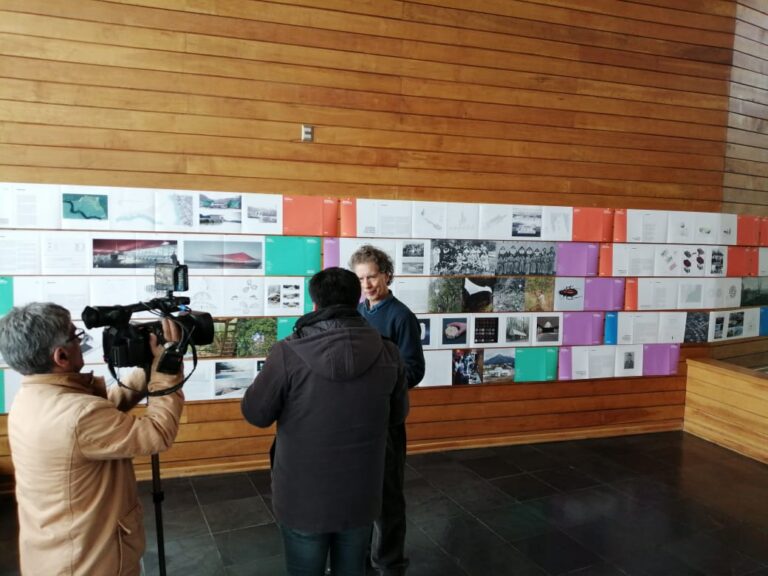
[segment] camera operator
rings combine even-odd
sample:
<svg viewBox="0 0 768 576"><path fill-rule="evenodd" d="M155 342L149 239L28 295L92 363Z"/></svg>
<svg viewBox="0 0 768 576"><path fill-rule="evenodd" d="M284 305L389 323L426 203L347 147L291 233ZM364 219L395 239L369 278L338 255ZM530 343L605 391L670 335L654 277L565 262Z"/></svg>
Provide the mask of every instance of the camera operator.
<svg viewBox="0 0 768 576"><path fill-rule="evenodd" d="M137 368L122 382L130 388L114 386L107 390L103 378L80 372L84 364L80 345L83 332L76 329L66 308L50 303L33 303L11 309L0 321L0 352L10 367L25 376L9 413L8 432L15 473L20 531L19 542L21 573L32 575L139 575L140 561L146 543L132 460L133 456L148 455L169 449L177 433L184 398L181 391L150 399L144 416L138 417L127 413L148 391L164 390L181 382L183 374L165 375L155 369L164 349L151 334L150 345L154 358L148 386L142 369ZM176 342L180 339L179 327L164 317L162 324L165 341Z"/></svg>

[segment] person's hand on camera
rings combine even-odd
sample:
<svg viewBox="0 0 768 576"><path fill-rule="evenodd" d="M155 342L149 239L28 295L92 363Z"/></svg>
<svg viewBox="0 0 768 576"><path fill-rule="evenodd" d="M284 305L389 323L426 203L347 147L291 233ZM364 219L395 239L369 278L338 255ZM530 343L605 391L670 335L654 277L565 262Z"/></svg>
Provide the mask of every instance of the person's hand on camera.
<svg viewBox="0 0 768 576"><path fill-rule="evenodd" d="M145 394L146 392L147 381L144 369L140 368L135 368L126 375L121 377L121 381L126 388Z"/></svg>
<svg viewBox="0 0 768 576"><path fill-rule="evenodd" d="M181 331L179 325L171 318L162 318L163 336L165 341L164 345L159 344L157 336L151 332L149 336L149 342L154 358L151 370L150 381L150 390L163 389L176 384L181 381L183 374L183 362L181 365L177 374L173 375L163 374L157 370L159 362L167 348L171 348L179 343L181 336Z"/></svg>

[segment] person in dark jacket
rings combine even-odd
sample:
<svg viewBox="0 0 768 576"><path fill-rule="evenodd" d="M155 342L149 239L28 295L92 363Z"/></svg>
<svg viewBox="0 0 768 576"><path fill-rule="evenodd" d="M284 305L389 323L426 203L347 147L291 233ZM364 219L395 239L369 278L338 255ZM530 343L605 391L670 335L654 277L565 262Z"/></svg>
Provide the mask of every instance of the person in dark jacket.
<svg viewBox="0 0 768 576"><path fill-rule="evenodd" d="M387 434L389 427L403 424L408 411L408 400L404 368L396 346L385 339L360 316L356 309L360 296L360 282L352 272L339 268L329 268L313 276L309 284L309 293L318 310L299 318L290 337L275 344L262 370L244 394L241 407L245 419L254 426L265 427L278 422L272 471L273 509L283 536L287 570L290 575L323 575L329 554L333 576L362 576L365 572L365 557L373 520L380 514Z"/></svg>
<svg viewBox="0 0 768 576"><path fill-rule="evenodd" d="M370 245L363 245L351 256L349 266L355 273L359 280L365 300L359 304L358 309L362 316L385 337L396 343L405 365L407 385L411 389L422 380L425 372L425 363L421 342L421 332L417 319L410 309L393 295L389 288L394 276L394 268L391 260L386 253ZM404 494L404 469L406 457L406 431L404 422L390 427L388 432L382 512L375 522L371 547L371 563L381 576L403 576L409 563L404 550L406 528L406 506Z"/></svg>

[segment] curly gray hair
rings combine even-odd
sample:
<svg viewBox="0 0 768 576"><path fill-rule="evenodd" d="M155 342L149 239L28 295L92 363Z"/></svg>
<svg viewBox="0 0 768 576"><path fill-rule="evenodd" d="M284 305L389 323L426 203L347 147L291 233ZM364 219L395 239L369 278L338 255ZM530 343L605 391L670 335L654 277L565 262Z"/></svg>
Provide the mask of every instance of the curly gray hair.
<svg viewBox="0 0 768 576"><path fill-rule="evenodd" d="M378 267L379 271L387 276L387 285L391 284L394 277L394 266L392 261L388 254L372 245L366 244L357 249L351 256L349 262L349 268L354 269L356 265L366 263L373 263Z"/></svg>
<svg viewBox="0 0 768 576"><path fill-rule="evenodd" d="M53 353L56 347L63 346L68 340L71 322L70 312L62 306L50 302L44 303L35 302L22 306L12 308L4 317L0 318L0 353L11 368L24 375L49 373L53 366Z"/></svg>

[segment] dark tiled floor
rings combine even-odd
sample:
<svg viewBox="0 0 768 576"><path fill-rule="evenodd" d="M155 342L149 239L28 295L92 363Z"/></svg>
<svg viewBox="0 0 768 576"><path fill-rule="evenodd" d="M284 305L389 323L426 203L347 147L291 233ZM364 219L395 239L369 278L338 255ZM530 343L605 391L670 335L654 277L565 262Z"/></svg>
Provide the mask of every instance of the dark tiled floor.
<svg viewBox="0 0 768 576"><path fill-rule="evenodd" d="M768 576L768 467L681 432L649 435L461 451L409 456L406 477L408 508L407 550L411 560L410 576L552 576L699 576L703 575ZM168 575L283 575L281 540L272 516L268 471L256 472L163 481L166 499L163 507ZM17 574L15 505L10 497L0 501L0 575ZM145 560L148 574L158 574L151 486L144 482L141 487L145 508L148 548Z"/></svg>

